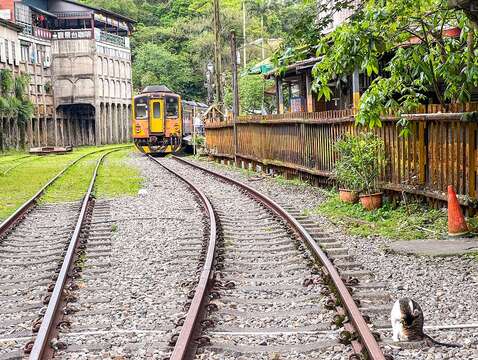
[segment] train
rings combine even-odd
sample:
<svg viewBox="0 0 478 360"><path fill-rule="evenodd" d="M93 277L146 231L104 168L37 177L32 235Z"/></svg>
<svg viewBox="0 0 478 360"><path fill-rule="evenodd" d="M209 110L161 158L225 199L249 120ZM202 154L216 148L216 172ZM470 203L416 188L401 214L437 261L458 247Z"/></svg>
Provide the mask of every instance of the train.
<svg viewBox="0 0 478 360"><path fill-rule="evenodd" d="M197 121L207 109L207 105L199 102L183 100L179 94L173 92L166 85L154 85L150 86L146 86L140 94L133 97L132 112L132 128L133 140L138 149L144 153L159 154L166 154L177 152L184 147L191 147L193 140L193 135L196 133L200 134L204 132L202 122Z"/></svg>

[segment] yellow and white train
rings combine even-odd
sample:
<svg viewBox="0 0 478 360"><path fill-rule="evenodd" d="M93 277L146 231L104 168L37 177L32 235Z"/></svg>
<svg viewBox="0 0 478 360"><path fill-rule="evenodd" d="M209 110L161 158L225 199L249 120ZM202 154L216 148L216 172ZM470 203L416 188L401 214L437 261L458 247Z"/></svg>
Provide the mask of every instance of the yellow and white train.
<svg viewBox="0 0 478 360"><path fill-rule="evenodd" d="M188 101L182 101L181 96L173 92L163 85L146 86L142 93L133 98L132 129L134 142L139 149L145 153L160 153L165 154L178 151L191 137L194 126L194 117L206 110L206 105L199 103Z"/></svg>

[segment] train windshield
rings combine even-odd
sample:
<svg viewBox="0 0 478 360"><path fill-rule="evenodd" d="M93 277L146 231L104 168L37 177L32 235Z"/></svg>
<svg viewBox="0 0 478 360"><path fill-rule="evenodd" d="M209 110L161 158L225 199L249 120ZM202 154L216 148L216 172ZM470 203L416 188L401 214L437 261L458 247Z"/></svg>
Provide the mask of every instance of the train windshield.
<svg viewBox="0 0 478 360"><path fill-rule="evenodd" d="M147 97L141 97L135 99L135 114L137 119L147 119L148 115L147 101Z"/></svg>
<svg viewBox="0 0 478 360"><path fill-rule="evenodd" d="M166 97L166 116L169 117L177 117L178 115L178 98L174 97Z"/></svg>

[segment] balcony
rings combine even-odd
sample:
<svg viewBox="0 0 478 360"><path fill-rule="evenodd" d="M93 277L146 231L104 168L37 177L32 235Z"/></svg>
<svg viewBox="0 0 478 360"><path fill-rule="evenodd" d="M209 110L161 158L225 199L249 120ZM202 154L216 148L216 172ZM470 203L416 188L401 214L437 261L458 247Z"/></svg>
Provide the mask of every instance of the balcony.
<svg viewBox="0 0 478 360"><path fill-rule="evenodd" d="M96 41L104 42L106 43L115 45L126 48L129 48L129 39L126 37L121 36L114 34L106 32L97 28L95 28L95 37Z"/></svg>

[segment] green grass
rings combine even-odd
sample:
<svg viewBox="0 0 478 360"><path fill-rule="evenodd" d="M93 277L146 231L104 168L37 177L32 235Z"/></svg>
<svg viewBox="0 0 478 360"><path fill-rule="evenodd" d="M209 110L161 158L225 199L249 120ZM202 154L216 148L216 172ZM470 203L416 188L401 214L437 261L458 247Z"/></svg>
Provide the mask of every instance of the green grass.
<svg viewBox="0 0 478 360"><path fill-rule="evenodd" d="M88 156L77 163L71 168L47 190L41 199L41 203L52 203L76 201L81 199L88 187L98 159L104 154L100 153L97 153Z"/></svg>
<svg viewBox="0 0 478 360"><path fill-rule="evenodd" d="M274 179L278 184L282 185L293 186L309 186L311 185L307 182L298 178L288 179L281 175L276 175L275 177L274 175Z"/></svg>
<svg viewBox="0 0 478 360"><path fill-rule="evenodd" d="M107 149L115 146L111 146L95 147L81 147L74 150L73 152L61 155L52 155L44 156L33 161L28 161L14 169L5 176L0 176L0 221L6 218L18 208L22 204L31 197L46 183L69 163L84 154L102 149Z"/></svg>
<svg viewBox="0 0 478 360"><path fill-rule="evenodd" d="M127 165L125 161L126 157L131 153L132 149L128 149L112 153L105 158L103 165L100 169L97 180L96 193L97 197L102 198L109 198L127 195L136 195L141 188L142 180L138 169L134 167Z"/></svg>
<svg viewBox="0 0 478 360"><path fill-rule="evenodd" d="M348 204L340 201L337 192L333 191L327 193L327 199L317 208L311 212L326 216L335 223L342 226L348 233L364 237L375 236L385 237L390 239L403 240L409 240L429 238L441 238L446 236L447 228L447 219L446 214L439 210L428 208L415 203L399 206L394 206L390 203L384 203L383 208L373 211L367 211L363 210L360 204Z"/></svg>

